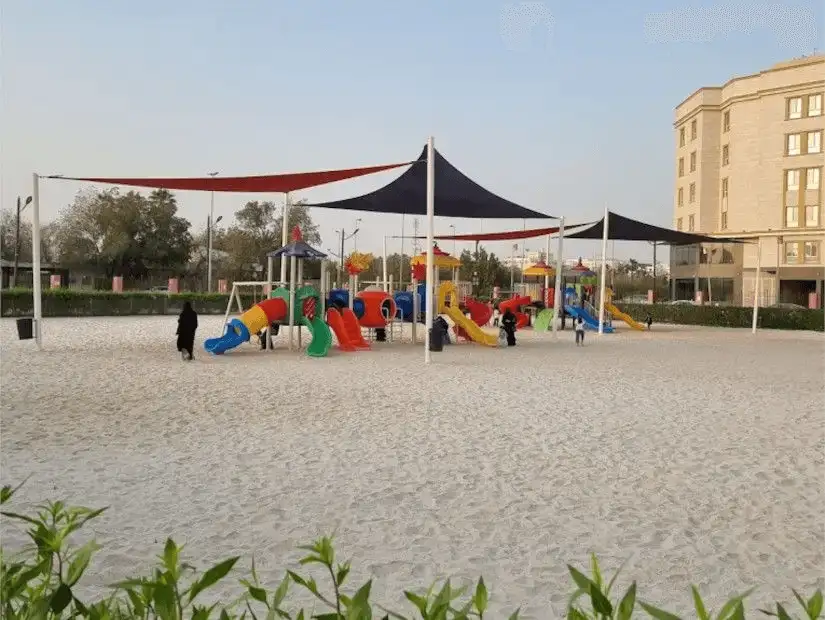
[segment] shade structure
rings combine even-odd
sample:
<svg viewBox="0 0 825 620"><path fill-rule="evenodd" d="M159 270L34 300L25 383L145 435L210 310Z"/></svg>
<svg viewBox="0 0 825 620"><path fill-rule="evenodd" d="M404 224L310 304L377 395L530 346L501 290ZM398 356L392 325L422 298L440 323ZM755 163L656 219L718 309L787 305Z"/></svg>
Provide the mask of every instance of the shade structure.
<svg viewBox="0 0 825 620"><path fill-rule="evenodd" d="M657 242L673 245L690 245L702 243L740 243L740 240L713 237L663 228L622 216L612 212L608 212L608 240L642 241ZM569 239L603 239L604 231L604 217L597 222L581 230L565 233L565 237Z"/></svg>
<svg viewBox="0 0 825 620"><path fill-rule="evenodd" d="M456 268L461 266L461 260L441 250L436 244L433 249L433 265L437 268ZM411 266L422 265L426 265L427 261L427 251L413 257L410 262Z"/></svg>
<svg viewBox="0 0 825 620"><path fill-rule="evenodd" d="M292 257L300 259L318 260L326 257L326 254L312 247L303 241L300 229L297 225L293 230L292 237L292 242L276 250L267 253L268 258L286 257L290 258Z"/></svg>
<svg viewBox="0 0 825 620"><path fill-rule="evenodd" d="M506 219L517 219L552 218L552 216L529 209L496 195L478 184L455 167L434 148L434 202L435 216L463 218ZM427 166L414 163L399 177L384 187L364 195L347 199L320 203L309 203L311 207L399 214L426 215L427 189ZM418 158L419 162L427 162L427 146Z"/></svg>
<svg viewBox="0 0 825 620"><path fill-rule="evenodd" d="M570 273L575 277L591 277L597 275L594 271L583 265L581 257L579 258L578 263L570 269Z"/></svg>
<svg viewBox="0 0 825 620"><path fill-rule="evenodd" d="M434 238L442 241L446 240L465 241L498 241L517 240L548 236L558 233L560 229L559 227L542 227L544 228L522 229L504 232L478 233L442 235L436 234ZM593 225L595 222L587 222L587 223L568 225L568 227L580 227ZM416 238L422 239L427 237L420 235Z"/></svg>
<svg viewBox="0 0 825 620"><path fill-rule="evenodd" d="M252 193L286 193L376 173L413 164L414 160L406 162L358 168L255 176L213 177L179 177L173 178L151 177L72 177L55 175L44 178L79 181L148 188L161 188L169 190L183 190Z"/></svg>
<svg viewBox="0 0 825 620"><path fill-rule="evenodd" d="M523 275L530 277L534 276L536 277L551 276L555 275L555 269L549 265L542 259L536 263L528 267L523 270Z"/></svg>

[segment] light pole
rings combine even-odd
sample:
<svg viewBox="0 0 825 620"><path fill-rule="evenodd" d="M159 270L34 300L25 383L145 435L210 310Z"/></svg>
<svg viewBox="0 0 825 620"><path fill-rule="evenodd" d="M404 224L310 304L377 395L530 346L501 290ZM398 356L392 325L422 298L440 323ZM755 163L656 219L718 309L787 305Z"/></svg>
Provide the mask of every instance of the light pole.
<svg viewBox="0 0 825 620"><path fill-rule="evenodd" d="M212 245L212 240L214 232L214 226L220 222L223 218L223 216L219 216L212 222L212 216L210 215L207 220L207 232L209 241L208 246L208 268L209 290L211 292L212 269L211 265L213 252Z"/></svg>
<svg viewBox="0 0 825 620"><path fill-rule="evenodd" d="M357 251L357 234L360 230L359 225L360 224L362 220L358 217L355 221L354 227L354 231L351 236L354 238L354 251Z"/></svg>
<svg viewBox="0 0 825 620"><path fill-rule="evenodd" d="M33 198L32 196L28 196L21 207L21 199L18 195L16 203L16 229L15 236L14 259L12 279L11 287L15 289L17 282L17 278L19 259L20 231L21 212L32 202Z"/></svg>
<svg viewBox="0 0 825 620"><path fill-rule="evenodd" d="M210 193L210 208L208 232L207 247L207 251L208 255L207 260L207 268L208 272L207 277L207 292L212 292L212 226L211 224L214 219L214 189ZM206 174L214 179L220 172L214 171Z"/></svg>
<svg viewBox="0 0 825 620"><path fill-rule="evenodd" d="M360 229L356 227L354 231L347 236L344 229L334 231L340 236L340 265L341 275L343 279L345 271L344 263L345 259L345 241L356 236ZM360 222L361 220L357 218L356 222Z"/></svg>
<svg viewBox="0 0 825 620"><path fill-rule="evenodd" d="M452 232L452 236L455 237L456 235L456 229L455 225L450 225L449 228L450 228ZM457 240L453 239L453 255L456 256L456 241Z"/></svg>

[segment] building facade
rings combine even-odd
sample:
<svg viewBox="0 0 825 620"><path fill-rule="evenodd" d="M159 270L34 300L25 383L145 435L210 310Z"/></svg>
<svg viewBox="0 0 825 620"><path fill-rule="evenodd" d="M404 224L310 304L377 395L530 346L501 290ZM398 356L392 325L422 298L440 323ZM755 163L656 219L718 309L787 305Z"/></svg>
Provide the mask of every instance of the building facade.
<svg viewBox="0 0 825 620"><path fill-rule="evenodd" d="M761 304L795 303L807 306L813 292L817 293L820 308L825 277L825 235L823 203L823 150L825 82L825 54L780 63L755 75L735 77L722 86L700 88L677 107L675 113L675 181L673 201L673 227L680 230L749 241L743 244L709 244L702 247L672 248L671 271L675 298L690 299L702 290L704 299L742 305L753 305L757 262L761 265Z"/></svg>

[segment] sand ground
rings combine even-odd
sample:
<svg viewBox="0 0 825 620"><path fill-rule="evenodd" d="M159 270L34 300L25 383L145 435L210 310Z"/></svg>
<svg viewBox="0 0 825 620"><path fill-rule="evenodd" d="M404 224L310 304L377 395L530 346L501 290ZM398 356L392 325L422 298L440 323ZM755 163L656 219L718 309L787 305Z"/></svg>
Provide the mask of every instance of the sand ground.
<svg viewBox="0 0 825 620"><path fill-rule="evenodd" d="M569 330L555 343L552 336L524 333L515 349L497 350L471 345L449 346L425 368L422 347L398 343L378 345L374 350L313 359L281 349L269 354L251 347L214 358L201 351L194 363L182 363L174 350L175 317L49 319L44 326L45 351L15 340L14 321L2 320L2 481L11 484L31 475L16 505L52 498L111 509L93 528L104 549L86 581L94 589L150 564L167 534L187 543L188 554L205 562L236 554L255 554L261 575L272 585L299 555L294 546L335 530L341 553L353 559L357 578L376 577L375 598L395 606L402 588L424 587L440 575L486 576L496 609L523 608L529 618L561 617L571 588L564 563L584 564L594 550L610 571L629 558L625 575L635 577L646 598L682 611L690 606L689 584L692 579L716 605L731 593L759 584L753 603L792 596L788 588L821 585L825 567L825 463L825 340L821 334L764 332L655 326L652 333L589 334L586 348L576 348ZM222 317L202 317L198 343L219 331ZM20 538L12 526L2 524L8 545Z"/></svg>

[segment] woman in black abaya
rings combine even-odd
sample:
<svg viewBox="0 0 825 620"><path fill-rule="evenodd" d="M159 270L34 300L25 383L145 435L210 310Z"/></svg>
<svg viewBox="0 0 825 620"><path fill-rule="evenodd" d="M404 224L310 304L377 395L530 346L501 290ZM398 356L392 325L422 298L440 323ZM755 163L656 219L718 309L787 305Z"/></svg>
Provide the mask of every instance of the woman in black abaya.
<svg viewBox="0 0 825 620"><path fill-rule="evenodd" d="M193 359L193 351L195 335L198 325L198 316L192 307L191 303L186 301L179 316L177 334L177 348L181 355L183 360L189 361Z"/></svg>

